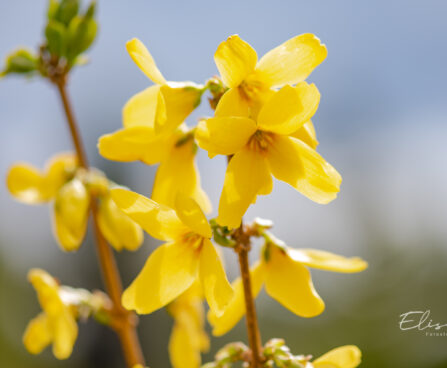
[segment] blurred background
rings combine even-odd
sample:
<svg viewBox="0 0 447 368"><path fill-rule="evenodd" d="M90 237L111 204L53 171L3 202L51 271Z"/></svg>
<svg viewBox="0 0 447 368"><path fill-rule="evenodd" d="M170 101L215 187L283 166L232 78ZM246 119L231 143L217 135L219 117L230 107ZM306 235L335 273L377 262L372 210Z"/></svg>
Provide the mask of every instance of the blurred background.
<svg viewBox="0 0 447 368"><path fill-rule="evenodd" d="M238 33L256 49L259 56L293 36L305 32L316 33L326 44L330 53L325 61L308 79L316 83L322 95L320 107L314 119L320 143L319 152L344 175L339 199L326 206L314 204L283 183L276 182L272 196L260 198L247 214L247 220L257 216L271 219L276 223L273 232L291 246L322 249L350 256L359 255L369 261L370 268L361 274L347 275L313 271L314 284L328 306L321 316L309 320L296 317L264 294L257 299L262 338L284 337L294 353L308 353L317 356L336 346L356 343L363 352L363 367L447 368L447 337L430 337L419 331L401 331L398 324L400 313L430 310L434 322L447 323L447 165L447 71L446 66L447 4L444 0L308 1L299 0L153 1L99 0L100 35L90 53L91 63L73 73L69 89L91 162L114 180L146 195L150 194L156 168L137 163L125 164L107 161L98 155L96 145L98 136L121 128L121 109L128 98L148 85L148 81L125 52L125 41L138 36L149 48L162 72L168 80L190 80L201 82L217 73L212 57L217 45L231 34ZM0 196L0 367L26 367L123 367L118 340L107 328L90 323L82 324L73 356L66 362L56 361L48 350L35 358L26 352L20 339L27 323L40 310L33 290L26 280L26 272L33 267L43 267L65 284L93 289L103 287L90 237L76 254L62 253L51 236L49 210L46 206L26 206L13 201L2 183ZM16 161L28 161L40 168L52 154L72 149L57 93L44 81L10 77L0 82L0 174L5 177L8 167ZM0 56L20 45L37 46L41 40L47 1L0 1ZM141 317L139 331L150 367L169 367L167 345L172 321L165 311ZM199 162L204 187L217 207L225 170L224 158L210 159L201 151ZM134 278L157 243L146 235L145 245L137 252L117 254L125 286ZM209 361L217 349L229 341L246 340L244 321L227 335L212 339L212 349L203 359ZM227 252L225 256L231 280L237 275L235 255ZM189 120L190 124L211 112L205 100Z"/></svg>

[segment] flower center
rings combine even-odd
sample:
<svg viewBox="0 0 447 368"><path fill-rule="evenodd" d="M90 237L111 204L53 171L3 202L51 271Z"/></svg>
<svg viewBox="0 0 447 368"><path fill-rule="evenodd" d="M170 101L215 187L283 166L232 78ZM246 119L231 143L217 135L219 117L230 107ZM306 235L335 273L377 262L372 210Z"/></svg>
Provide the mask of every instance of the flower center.
<svg viewBox="0 0 447 368"><path fill-rule="evenodd" d="M203 244L203 238L204 237L199 234L193 232L189 232L183 235L183 243L190 247L191 247L196 250L200 250Z"/></svg>
<svg viewBox="0 0 447 368"><path fill-rule="evenodd" d="M257 130L251 137L248 142L248 147L253 150L259 152L265 152L268 148L269 146L272 142L274 137L273 133L265 132L266 131Z"/></svg>

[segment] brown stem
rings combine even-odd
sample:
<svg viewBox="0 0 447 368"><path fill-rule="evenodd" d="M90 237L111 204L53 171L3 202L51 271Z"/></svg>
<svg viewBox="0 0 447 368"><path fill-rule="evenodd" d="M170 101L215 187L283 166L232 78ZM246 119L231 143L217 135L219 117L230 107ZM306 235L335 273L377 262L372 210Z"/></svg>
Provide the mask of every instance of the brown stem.
<svg viewBox="0 0 447 368"><path fill-rule="evenodd" d="M249 343L251 350L251 368L259 368L263 360L261 354L262 349L260 333L257 318L251 283L248 255L250 250L250 236L245 233L243 223L236 231L233 238L236 240L236 245L235 249L238 254L240 270L244 293L246 312L246 323Z"/></svg>
<svg viewBox="0 0 447 368"><path fill-rule="evenodd" d="M94 231L96 247L100 265L107 292L112 300L115 318L114 329L119 337L123 351L127 366L130 368L137 364L145 364L140 344L136 330L136 316L131 312L124 309L121 303L122 285L120 276L112 250L106 241L99 227L97 219L98 208L96 198L92 198L91 205L91 209ZM84 150L82 140L74 116L67 93L66 86L65 77L61 77L53 81L57 87L62 101L70 132L76 152L80 166L87 169L88 165L87 157Z"/></svg>

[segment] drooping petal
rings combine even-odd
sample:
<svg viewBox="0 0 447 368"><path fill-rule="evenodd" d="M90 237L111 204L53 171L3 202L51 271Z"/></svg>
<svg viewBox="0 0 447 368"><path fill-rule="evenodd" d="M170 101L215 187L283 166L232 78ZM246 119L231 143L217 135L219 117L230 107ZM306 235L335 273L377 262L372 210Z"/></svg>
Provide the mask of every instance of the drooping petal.
<svg viewBox="0 0 447 368"><path fill-rule="evenodd" d="M143 241L143 233L141 227L137 224L127 215L117 207L115 203L110 196L101 199L98 215L98 221L101 231L108 242L118 251L125 249L131 251L137 250L141 245Z"/></svg>
<svg viewBox="0 0 447 368"><path fill-rule="evenodd" d="M59 244L64 251L74 251L78 249L82 243L87 229L88 211L90 203L90 196L84 185L79 179L75 178L63 186L58 192L54 202L53 221L53 230Z"/></svg>
<svg viewBox="0 0 447 368"><path fill-rule="evenodd" d="M166 81L156 65L156 64L148 50L140 40L135 38L126 43L126 48L129 54L133 60L137 65L143 72L147 77L157 84L162 84L166 83Z"/></svg>
<svg viewBox="0 0 447 368"><path fill-rule="evenodd" d="M313 124L311 120L310 120L306 122L305 122L302 127L301 127L295 132L291 134L291 136L298 139L302 141L315 150L319 143L316 136L316 132Z"/></svg>
<svg viewBox="0 0 447 368"><path fill-rule="evenodd" d="M153 237L162 240L171 240L178 239L188 229L181 221L174 210L167 206L158 203L146 197L134 192L125 189L117 188L110 191L112 198L118 207L138 224Z"/></svg>
<svg viewBox="0 0 447 368"><path fill-rule="evenodd" d="M155 181L153 186L152 199L157 202L174 208L176 194L181 191L186 195L194 199L199 205L205 213L211 212L211 203L207 195L201 186L200 175L195 160L196 147L192 139L180 145L174 144L166 158L161 163L157 170Z"/></svg>
<svg viewBox="0 0 447 368"><path fill-rule="evenodd" d="M272 96L265 104L260 111L257 120L259 129L261 130L273 132L278 134L287 135L296 131L305 121L300 121L299 116L301 111L305 108L301 102L298 91L293 87L286 85Z"/></svg>
<svg viewBox="0 0 447 368"><path fill-rule="evenodd" d="M212 243L207 239L205 239L200 254L200 277L204 292L206 298L211 310L218 316L223 314L227 305L229 304L234 294L233 290L228 280L221 260Z"/></svg>
<svg viewBox="0 0 447 368"><path fill-rule="evenodd" d="M314 368L355 368L359 366L361 362L361 353L360 349L356 346L352 345L345 346L339 347L332 350L312 362Z"/></svg>
<svg viewBox="0 0 447 368"><path fill-rule="evenodd" d="M152 165L161 161L167 154L169 146L168 138L156 134L153 128L138 126L117 130L113 133L101 136L98 142L99 153L104 157L110 160L126 162L140 160L148 165Z"/></svg>
<svg viewBox="0 0 447 368"><path fill-rule="evenodd" d="M319 250L309 249L297 249L289 248L288 251L289 257L296 261L301 263L309 267L330 271L348 273L359 272L365 270L368 265L363 259L356 257L348 258L328 252Z"/></svg>
<svg viewBox="0 0 447 368"><path fill-rule="evenodd" d="M231 155L241 150L247 143L249 139L256 131L256 123L252 120L248 118L238 117L216 117L200 121L196 129L195 136L200 147L212 154Z"/></svg>
<svg viewBox="0 0 447 368"><path fill-rule="evenodd" d="M177 214L180 219L189 229L195 233L199 234L203 237L207 238L211 238L212 234L211 228L203 212L195 200L190 197L186 196L183 192L178 192L175 201L175 209Z"/></svg>
<svg viewBox="0 0 447 368"><path fill-rule="evenodd" d="M65 308L64 311L51 321L52 326L53 330L53 353L56 358L61 359L67 359L71 354L73 350L74 345L78 335L78 327L76 322L73 316L68 308Z"/></svg>
<svg viewBox="0 0 447 368"><path fill-rule="evenodd" d="M241 278L239 276L232 284L234 291L234 297L227 306L223 314L218 317L211 309L208 314L208 319L213 328L212 332L214 336L219 336L223 335L233 328L245 314L245 304L243 287ZM264 263L258 262L250 268L250 274L253 297L254 299L259 293L263 284L265 276L265 270Z"/></svg>
<svg viewBox="0 0 447 368"><path fill-rule="evenodd" d="M49 325L48 318L45 313L41 313L36 317L29 322L24 333L23 338L23 342L27 350L32 354L38 354L50 344L52 340L52 333Z"/></svg>
<svg viewBox="0 0 447 368"><path fill-rule="evenodd" d="M221 225L231 228L235 228L240 225L242 217L250 205L256 200L256 197L260 192L267 195L266 190L272 187L271 181L272 181L271 175L268 169L266 161L261 153L247 148L245 148L233 156L228 165L225 177L224 184L219 204L219 213L216 221Z"/></svg>
<svg viewBox="0 0 447 368"><path fill-rule="evenodd" d="M169 348L169 356L173 368L199 368L201 363L201 357L200 352L194 340L195 336L191 336L191 330L188 325L175 323L170 336L168 350Z"/></svg>
<svg viewBox="0 0 447 368"><path fill-rule="evenodd" d="M47 189L45 177L39 170L32 166L27 164L19 164L12 167L9 171L7 177L7 186L10 193L17 199L22 202L29 204L34 204L46 202L50 200L53 193L49 192Z"/></svg>
<svg viewBox="0 0 447 368"><path fill-rule="evenodd" d="M148 314L168 304L181 294L192 285L197 276L199 263L199 255L198 250L186 243L180 242L165 244L157 248L150 256L138 276L124 292L122 298L123 305L126 309L133 310L140 314Z"/></svg>
<svg viewBox="0 0 447 368"><path fill-rule="evenodd" d="M161 103L161 87L158 85L154 85L136 94L128 100L123 108L122 112L123 126L126 128L138 126L143 126L151 128L155 128L156 121L157 117L163 116L163 111L156 111L165 109L164 103ZM162 121L158 124L164 123L163 119Z"/></svg>
<svg viewBox="0 0 447 368"><path fill-rule="evenodd" d="M310 273L306 267L290 258L287 254L275 246L272 246L267 266L265 285L267 293L289 310L298 315L304 317L313 317L322 313L324 309L324 303L314 288L311 278Z"/></svg>
<svg viewBox="0 0 447 368"><path fill-rule="evenodd" d="M325 204L335 199L340 188L341 180L340 174L315 151L300 140L290 137L275 136L268 149L267 158L270 169L276 178L289 184L311 200L321 204Z"/></svg>
<svg viewBox="0 0 447 368"><path fill-rule="evenodd" d="M236 87L244 80L246 76L254 70L257 62L257 56L256 52L248 43L244 41L237 35L233 35L219 45L215 53L214 58L217 67L224 83L231 88Z"/></svg>
<svg viewBox="0 0 447 368"><path fill-rule="evenodd" d="M270 51L262 57L256 67L256 71L260 74L263 81L267 84L274 87L279 87L288 84L294 84L302 81L327 57L327 49L314 34L302 34L291 39Z"/></svg>
<svg viewBox="0 0 447 368"><path fill-rule="evenodd" d="M240 90L237 88L230 88L221 98L216 108L214 116L217 117L227 117L231 116L244 117L249 117L250 111L250 107L247 99L242 96Z"/></svg>

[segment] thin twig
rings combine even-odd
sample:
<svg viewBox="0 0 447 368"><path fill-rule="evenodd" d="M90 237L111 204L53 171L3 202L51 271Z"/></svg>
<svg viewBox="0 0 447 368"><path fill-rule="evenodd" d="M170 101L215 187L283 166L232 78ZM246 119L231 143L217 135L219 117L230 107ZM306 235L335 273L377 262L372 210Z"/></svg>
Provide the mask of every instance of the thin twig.
<svg viewBox="0 0 447 368"><path fill-rule="evenodd" d="M130 368L137 364L145 365L143 356L136 330L136 324L137 318L135 314L124 309L121 303L122 285L120 276L112 250L106 241L99 228L97 217L98 209L96 199L92 197L91 206L91 211L93 223L96 247L100 265L106 289L113 303L115 320L113 326L119 337L122 347L127 366ZM57 87L62 101L69 128L80 166L84 168L88 169L88 161L70 103L67 93L65 76L61 76L53 81Z"/></svg>

